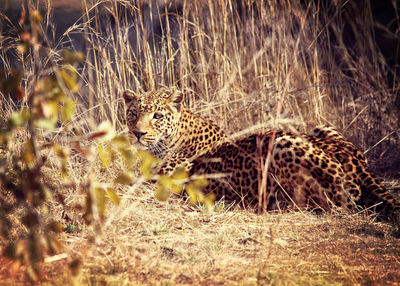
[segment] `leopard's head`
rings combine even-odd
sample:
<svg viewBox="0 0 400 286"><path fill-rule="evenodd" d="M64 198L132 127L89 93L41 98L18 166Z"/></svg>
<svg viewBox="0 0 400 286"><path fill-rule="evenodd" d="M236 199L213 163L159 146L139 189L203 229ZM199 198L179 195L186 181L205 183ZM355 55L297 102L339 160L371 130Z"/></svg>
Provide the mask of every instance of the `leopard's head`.
<svg viewBox="0 0 400 286"><path fill-rule="evenodd" d="M162 90L146 92L141 95L127 89L123 94L124 99L127 107L126 112L126 121L129 129L129 133L135 137L138 144L156 154L162 152L163 147L168 147L177 140L177 135L181 113L183 94L177 91L168 91Z"/></svg>

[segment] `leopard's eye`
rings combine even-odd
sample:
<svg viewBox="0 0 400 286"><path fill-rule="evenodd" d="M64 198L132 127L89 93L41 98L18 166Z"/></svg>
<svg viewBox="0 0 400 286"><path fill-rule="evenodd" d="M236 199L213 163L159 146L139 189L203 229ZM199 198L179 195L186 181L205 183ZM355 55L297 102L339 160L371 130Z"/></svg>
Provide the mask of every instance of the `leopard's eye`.
<svg viewBox="0 0 400 286"><path fill-rule="evenodd" d="M156 112L155 114L154 112L153 119L159 119L163 117L164 115L160 113Z"/></svg>

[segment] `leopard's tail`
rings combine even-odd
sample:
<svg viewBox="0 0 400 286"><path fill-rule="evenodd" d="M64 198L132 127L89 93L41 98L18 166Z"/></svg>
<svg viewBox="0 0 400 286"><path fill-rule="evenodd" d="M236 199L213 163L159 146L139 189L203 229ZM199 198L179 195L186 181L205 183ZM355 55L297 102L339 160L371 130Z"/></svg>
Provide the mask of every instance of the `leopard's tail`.
<svg viewBox="0 0 400 286"><path fill-rule="evenodd" d="M359 204L371 209L375 211L379 214L378 217L379 218L386 221L390 221L398 223L400 220L400 201L380 183L373 177L370 175L363 179L362 178L361 187L361 196L359 200Z"/></svg>

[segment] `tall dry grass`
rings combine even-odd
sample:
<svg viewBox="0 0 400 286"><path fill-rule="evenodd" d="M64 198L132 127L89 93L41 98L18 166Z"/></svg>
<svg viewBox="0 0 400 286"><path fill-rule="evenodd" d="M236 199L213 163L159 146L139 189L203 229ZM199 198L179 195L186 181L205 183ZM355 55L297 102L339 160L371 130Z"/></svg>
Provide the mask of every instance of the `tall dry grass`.
<svg viewBox="0 0 400 286"><path fill-rule="evenodd" d="M276 1L173 1L166 3L162 1L137 2L125 1L114 2L102 1L92 6L84 5L84 22L70 31L81 29L85 36L87 61L82 70L82 78L88 89L80 96L99 119L110 119L119 127L123 127L118 116L123 108L120 96L123 89L130 88L139 92L162 87L178 88L186 91L186 103L192 110L214 120L230 134L261 124L269 126L276 123L281 128L307 131L319 124L333 124L362 149L368 150L367 156L376 159L397 144L399 124L395 102L398 89L396 79L392 86L388 86L387 75L390 71L374 39L374 20L369 2L365 0L362 12L357 14L358 5L351 2L339 1L324 5L317 2L300 3L291 1L282 2ZM283 107L278 115L276 109L280 100Z"/></svg>
<svg viewBox="0 0 400 286"><path fill-rule="evenodd" d="M81 124L92 119L99 120L110 119L118 128L123 128L120 114L124 112L120 93L126 88L142 91L164 87L178 88L186 91L186 103L192 110L214 120L230 134L261 124L278 124L280 128L308 131L317 124L331 124L341 130L373 159L392 153L388 148L398 145L399 129L398 109L395 103L398 92L398 80L387 65L375 40L375 26L379 24L374 19L370 1L363 1L363 8L350 1L321 2L281 1L175 1L81 1L82 17L65 32L60 39L54 40L54 26L52 5L50 1L44 3L44 29L47 33L47 51L38 62L57 62L61 50L72 39L80 39L75 45L84 51L87 61L79 70L82 86L78 99L82 103L77 120ZM38 67L20 59L24 70L24 85L28 91L35 74L47 71L44 63ZM10 60L3 51L10 51L11 41L4 38L2 42L2 61L4 66L10 66ZM283 107L281 112L277 115L277 107L280 100ZM40 7L39 1L32 1L33 6ZM394 78L390 85L387 78Z"/></svg>

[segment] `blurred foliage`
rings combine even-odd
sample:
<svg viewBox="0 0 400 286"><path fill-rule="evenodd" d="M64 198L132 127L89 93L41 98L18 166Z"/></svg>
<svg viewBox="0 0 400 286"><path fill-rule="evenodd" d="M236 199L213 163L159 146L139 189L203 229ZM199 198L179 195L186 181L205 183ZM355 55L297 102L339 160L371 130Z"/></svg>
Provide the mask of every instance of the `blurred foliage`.
<svg viewBox="0 0 400 286"><path fill-rule="evenodd" d="M120 159L124 162L124 167L111 183L97 182L91 174L93 170L88 171L89 175L86 182L78 186L79 191L86 197L83 205L73 206L82 213L85 223L94 225L99 231L105 219L107 201L119 206L121 199L116 191L119 185L127 185L135 183L135 176L132 171L133 163L141 159L140 170L145 180L156 182L156 198L162 201L167 200L171 192L179 194L186 188L192 203L204 203L210 207L214 201L212 196L205 197L200 190L208 183L202 178L190 178L184 169L179 168L170 176L155 173L158 160L146 151L137 151L132 148L126 135L116 134L110 122L105 121L99 124L96 131L69 139L68 145L64 145L54 136L47 137L43 135L61 128L68 131L70 122L74 119L76 104L71 96L79 91L79 77L75 67L84 61L84 56L77 52L64 51L63 57L58 62L53 62L49 72L34 74L29 93L23 87L24 71L10 70L0 72L0 92L5 96L17 101L20 108L9 116L7 123L0 130L0 243L5 246L2 254L14 261L13 270L24 266L31 281L37 281L40 277L39 265L47 255L54 255L65 248L56 235L63 231L76 232L78 227L65 226L51 217L50 201L65 205L63 189L70 188L73 181L68 170L70 155L73 151L92 163L87 166L94 166L99 160L106 171L115 160ZM28 11L24 10L21 17L20 43L17 49L22 54L31 54L33 61L40 61L36 52L42 48L40 43L41 35L40 23L42 18L38 11ZM54 154L58 162L59 174L57 188L49 183L43 170L50 154ZM78 275L81 263L78 258L68 264L72 275ZM15 139L17 133L22 131L28 136L19 146ZM81 144L87 141L91 144ZM86 133L80 130L79 134Z"/></svg>
<svg viewBox="0 0 400 286"><path fill-rule="evenodd" d="M54 63L47 74L34 74L32 81L33 88L29 94L21 87L25 71L7 70L0 72L0 92L5 96L17 101L20 108L9 116L7 123L0 130L0 243L5 246L2 254L14 261L12 269L18 269L24 265L29 279L36 282L39 278L39 263L44 260L45 255L53 255L63 250L64 246L56 236L64 229L61 223L51 218L49 204L50 199L65 205L62 188L50 185L43 170L50 153L54 154L58 160L60 182L65 182L68 177L68 162L72 147L63 145L53 138L43 138L44 131L39 133L39 129L53 131L62 126L67 129L67 123L73 119L76 104L70 96L78 91L78 75L74 66L84 61L81 53L65 51L63 58L58 65ZM89 181L86 188L82 187L86 197L84 208L84 217L87 223L100 222L104 219L106 199L117 205L120 200L114 189ZM42 48L39 40L41 31L39 27L42 18L38 11L31 11L30 16L24 9L21 18L20 44L17 49L21 53L33 54ZM96 147L99 143L111 130L102 131L87 135L86 139L92 141ZM120 149L127 148L122 152L126 159L129 147L128 139L122 140L118 135L110 139L117 141ZM70 265L71 273L78 273L77 269L81 263L74 260ZM17 133L24 133L27 137L18 149ZM88 158L93 152L77 148L82 156ZM101 161L105 162L104 156Z"/></svg>
<svg viewBox="0 0 400 286"><path fill-rule="evenodd" d="M39 280L39 262L43 261L45 255L52 255L63 250L64 246L56 236L64 229L61 223L53 219L48 215L50 211L48 201L55 199L64 205L64 199L60 191L46 181L43 169L50 153L54 153L60 163L60 180L68 176L68 165L69 149L55 140L47 138L41 138L37 128L53 131L60 125L67 123L74 117L75 104L69 95L78 91L77 75L73 66L83 59L77 52L75 56L67 55L60 67L53 66L50 73L44 75L36 74L34 80L35 84L29 96L22 87L23 71L13 70L5 70L0 73L0 90L3 95L17 101L20 108L9 116L7 123L0 130L0 241L4 246L2 254L14 261L13 268L18 269L24 265L29 278L33 281ZM30 18L24 9L20 23L25 30L21 30L18 51L24 54L34 50L38 50L42 47L38 41L40 33L39 25L41 21L41 17L38 11L32 11ZM15 138L21 131L28 136L19 148ZM27 23L34 23L32 31Z"/></svg>

